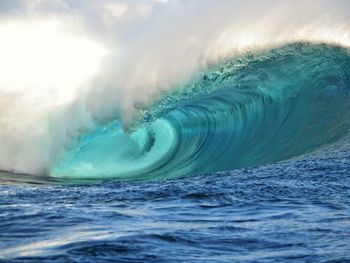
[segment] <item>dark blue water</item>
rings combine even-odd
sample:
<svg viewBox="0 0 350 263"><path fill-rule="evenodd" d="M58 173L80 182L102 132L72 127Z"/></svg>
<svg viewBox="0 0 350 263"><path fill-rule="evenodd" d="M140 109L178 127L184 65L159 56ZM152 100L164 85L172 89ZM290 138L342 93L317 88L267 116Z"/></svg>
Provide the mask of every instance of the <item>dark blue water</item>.
<svg viewBox="0 0 350 263"><path fill-rule="evenodd" d="M113 181L82 183L46 181L39 178L32 178L2 174L0 190L0 262L206 262L350 262L350 149L345 142L317 153L280 163L256 168L243 169L230 172L214 173L174 180L147 182L117 182Z"/></svg>

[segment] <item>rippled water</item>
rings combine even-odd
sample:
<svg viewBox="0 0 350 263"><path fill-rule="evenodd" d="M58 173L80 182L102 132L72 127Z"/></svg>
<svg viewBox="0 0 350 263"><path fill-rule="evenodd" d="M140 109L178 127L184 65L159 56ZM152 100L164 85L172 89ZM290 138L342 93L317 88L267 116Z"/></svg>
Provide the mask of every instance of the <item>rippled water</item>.
<svg viewBox="0 0 350 263"><path fill-rule="evenodd" d="M350 151L348 146L329 148L327 151L269 166L205 175L174 180L149 182L117 182L113 181L82 183L49 182L39 178L32 178L25 183L24 176L1 176L0 197L0 261L5 262L180 262L188 261L201 262L350 262Z"/></svg>

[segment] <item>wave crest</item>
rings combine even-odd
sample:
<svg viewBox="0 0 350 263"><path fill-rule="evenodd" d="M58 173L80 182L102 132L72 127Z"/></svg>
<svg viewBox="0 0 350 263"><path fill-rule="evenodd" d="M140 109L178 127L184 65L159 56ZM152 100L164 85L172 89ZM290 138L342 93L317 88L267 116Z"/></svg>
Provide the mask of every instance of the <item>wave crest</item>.
<svg viewBox="0 0 350 263"><path fill-rule="evenodd" d="M350 123L348 112L350 105L350 55L348 50L339 47L322 45L295 44L270 51L248 56L244 59L231 59L210 69L199 81L178 88L178 91L165 98L144 115L143 121L130 136L126 135L118 121L101 127L95 132L83 137L73 151L65 153L58 165L52 171L53 176L68 178L105 178L134 179L167 178L260 165L279 161L312 151L328 143L335 142L349 133Z"/></svg>

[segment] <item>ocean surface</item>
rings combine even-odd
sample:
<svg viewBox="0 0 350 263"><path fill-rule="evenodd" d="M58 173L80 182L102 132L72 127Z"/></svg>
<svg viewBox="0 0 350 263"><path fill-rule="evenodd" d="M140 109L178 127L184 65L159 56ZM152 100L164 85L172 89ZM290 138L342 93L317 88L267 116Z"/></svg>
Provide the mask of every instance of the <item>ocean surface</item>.
<svg viewBox="0 0 350 263"><path fill-rule="evenodd" d="M124 182L111 181L77 182L9 175L3 172L0 177L0 262L274 262L350 262L350 153L348 139L309 155L283 162L260 167L208 174L172 180Z"/></svg>

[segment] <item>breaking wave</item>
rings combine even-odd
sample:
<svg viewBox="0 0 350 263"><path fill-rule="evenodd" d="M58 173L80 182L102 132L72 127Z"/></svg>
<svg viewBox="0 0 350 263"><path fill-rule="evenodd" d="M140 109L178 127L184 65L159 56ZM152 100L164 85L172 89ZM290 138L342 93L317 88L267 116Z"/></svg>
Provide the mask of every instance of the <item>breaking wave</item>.
<svg viewBox="0 0 350 263"><path fill-rule="evenodd" d="M125 133L119 121L109 122L82 137L71 149L63 154L59 162L51 171L51 175L66 178L108 178L131 179L169 178L267 164L283 160L315 150L326 144L337 141L348 133L350 128L349 110L350 106L350 53L344 48L333 46L299 43L255 54L251 53L241 58L231 58L211 68L194 82L178 87L149 109L142 111L142 118L131 128L130 134Z"/></svg>

